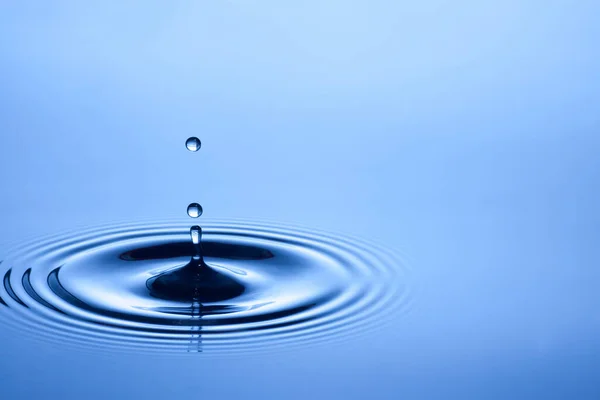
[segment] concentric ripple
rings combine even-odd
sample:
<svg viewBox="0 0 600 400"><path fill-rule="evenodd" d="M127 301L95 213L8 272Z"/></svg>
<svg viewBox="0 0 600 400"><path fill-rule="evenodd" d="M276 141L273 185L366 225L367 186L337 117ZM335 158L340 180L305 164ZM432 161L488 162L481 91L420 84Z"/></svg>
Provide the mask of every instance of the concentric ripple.
<svg viewBox="0 0 600 400"><path fill-rule="evenodd" d="M3 311L2 321L42 339L103 350L110 349L141 351L196 352L214 353L272 349L340 339L374 329L386 321L386 316L406 308L410 299L406 265L392 252L374 244L351 238L293 227L240 221L208 221L203 224L203 257L209 268L202 275L190 274L186 267L194 254L187 225L165 223L109 226L50 238L20 247L1 263L0 307Z"/></svg>

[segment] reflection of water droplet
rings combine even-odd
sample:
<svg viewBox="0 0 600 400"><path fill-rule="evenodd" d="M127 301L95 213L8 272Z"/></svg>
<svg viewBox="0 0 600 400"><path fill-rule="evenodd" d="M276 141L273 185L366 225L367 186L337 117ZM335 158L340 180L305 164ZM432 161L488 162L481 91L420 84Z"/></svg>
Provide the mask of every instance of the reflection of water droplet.
<svg viewBox="0 0 600 400"><path fill-rule="evenodd" d="M201 147L201 140L196 137L191 137L186 140L186 146L189 151L193 151L194 152L198 151Z"/></svg>
<svg viewBox="0 0 600 400"><path fill-rule="evenodd" d="M188 215L193 218L197 218L201 216L203 212L203 210L200 204L196 203L192 203L188 205L187 211Z"/></svg>

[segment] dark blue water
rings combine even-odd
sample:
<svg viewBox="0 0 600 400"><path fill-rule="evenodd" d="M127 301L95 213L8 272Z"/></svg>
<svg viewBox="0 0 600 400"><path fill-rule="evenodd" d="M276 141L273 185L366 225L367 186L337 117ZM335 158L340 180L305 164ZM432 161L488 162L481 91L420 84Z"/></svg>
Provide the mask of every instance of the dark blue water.
<svg viewBox="0 0 600 400"><path fill-rule="evenodd" d="M97 399L116 398L333 399L599 399L600 352L598 207L600 64L597 49L599 5L595 2L447 2L337 1L325 2L188 2L111 4L67 1L41 5L0 4L0 298L1 399ZM202 226L206 269L197 277L190 226ZM188 136L202 139L200 151L187 151L182 144ZM202 205L203 215L195 220L184 213L192 201ZM197 292L204 281L221 290Z"/></svg>

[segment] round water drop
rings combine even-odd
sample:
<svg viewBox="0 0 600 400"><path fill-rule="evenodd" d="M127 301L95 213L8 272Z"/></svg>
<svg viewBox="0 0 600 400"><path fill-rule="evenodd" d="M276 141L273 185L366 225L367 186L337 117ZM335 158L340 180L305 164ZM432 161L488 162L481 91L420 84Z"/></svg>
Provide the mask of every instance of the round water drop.
<svg viewBox="0 0 600 400"><path fill-rule="evenodd" d="M197 218L201 216L203 212L203 210L200 204L196 203L192 203L188 206L187 211L188 215L193 218Z"/></svg>
<svg viewBox="0 0 600 400"><path fill-rule="evenodd" d="M198 151L201 147L201 140L196 137L191 137L186 140L186 146L188 150L194 152Z"/></svg>

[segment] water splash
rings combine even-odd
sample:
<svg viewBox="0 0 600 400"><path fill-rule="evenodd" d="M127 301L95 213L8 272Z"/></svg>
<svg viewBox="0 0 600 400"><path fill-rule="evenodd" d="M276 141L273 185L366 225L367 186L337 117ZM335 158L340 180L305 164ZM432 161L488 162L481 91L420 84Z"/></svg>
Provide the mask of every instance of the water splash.
<svg viewBox="0 0 600 400"><path fill-rule="evenodd" d="M81 231L40 240L25 246L9 255L0 265L0 275L5 277L0 286L0 324L10 324L22 332L66 345L106 350L188 352L202 350L203 354L216 354L246 351L264 351L338 340L376 330L391 316L410 307L410 288L406 266L396 254L378 245L347 237L298 228L237 221L207 221L192 242L190 228L180 224L131 224ZM203 245L199 252L193 241Z"/></svg>
<svg viewBox="0 0 600 400"><path fill-rule="evenodd" d="M87 344L104 349L166 350L211 353L273 348L341 338L380 326L386 315L407 304L407 287L401 285L401 263L392 252L359 240L307 230L239 221L231 221L184 228L179 225L138 225L116 226L36 241L35 245L25 246L0 264L0 272L4 276L0 291L0 309L13 311L0 322L10 321L29 333L65 344ZM189 217L198 218L204 212L199 203L191 203L186 210ZM200 139L193 137L186 140L186 148L194 152L200 149Z"/></svg>

